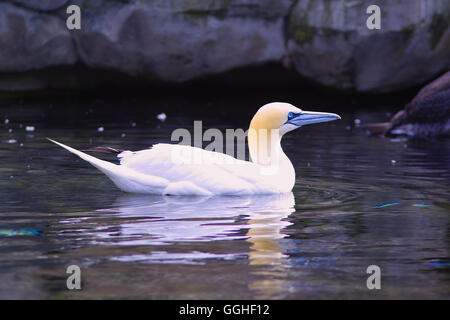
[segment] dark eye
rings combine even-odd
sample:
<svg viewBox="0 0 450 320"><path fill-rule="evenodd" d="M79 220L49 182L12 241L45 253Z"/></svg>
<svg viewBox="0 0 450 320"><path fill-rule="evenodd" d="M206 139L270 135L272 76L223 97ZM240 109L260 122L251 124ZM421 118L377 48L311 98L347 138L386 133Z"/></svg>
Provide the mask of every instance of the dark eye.
<svg viewBox="0 0 450 320"><path fill-rule="evenodd" d="M292 120L290 119L294 118L295 114L293 112L289 112L288 115L288 120Z"/></svg>

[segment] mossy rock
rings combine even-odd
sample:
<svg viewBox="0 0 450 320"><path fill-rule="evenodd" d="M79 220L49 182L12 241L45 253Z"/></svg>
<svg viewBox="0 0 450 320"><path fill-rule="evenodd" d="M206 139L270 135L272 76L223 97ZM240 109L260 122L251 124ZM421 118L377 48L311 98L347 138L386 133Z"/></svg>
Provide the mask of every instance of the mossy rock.
<svg viewBox="0 0 450 320"><path fill-rule="evenodd" d="M318 30L314 27L306 26L302 26L300 27L296 27L291 33L291 37L295 40L297 44L301 45L312 41L316 35Z"/></svg>

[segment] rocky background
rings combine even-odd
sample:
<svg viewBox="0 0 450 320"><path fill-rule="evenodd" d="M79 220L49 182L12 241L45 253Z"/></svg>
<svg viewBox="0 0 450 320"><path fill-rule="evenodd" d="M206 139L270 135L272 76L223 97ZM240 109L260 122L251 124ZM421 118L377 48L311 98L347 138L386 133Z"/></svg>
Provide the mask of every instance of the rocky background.
<svg viewBox="0 0 450 320"><path fill-rule="evenodd" d="M450 0L440 0L211 0L11 0L0 2L0 90L24 90L54 87L83 87L93 75L83 78L74 75L78 69L87 67L91 70L108 70L129 76L142 78L150 84L179 83L199 79L237 69L270 64L277 64L305 78L328 87L373 93L390 92L423 84L450 69ZM74 3L81 7L81 30L68 30L66 26L66 7ZM381 30L370 30L366 27L367 7L372 4L381 6Z"/></svg>

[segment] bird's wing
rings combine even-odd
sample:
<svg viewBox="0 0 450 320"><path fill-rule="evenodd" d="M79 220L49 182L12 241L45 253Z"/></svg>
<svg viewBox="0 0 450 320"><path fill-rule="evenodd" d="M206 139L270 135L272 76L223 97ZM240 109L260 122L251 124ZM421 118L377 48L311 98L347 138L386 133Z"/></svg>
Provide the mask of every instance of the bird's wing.
<svg viewBox="0 0 450 320"><path fill-rule="evenodd" d="M236 159L228 155L220 153L189 146L168 144L156 144L152 148L135 152L127 151L118 155L122 166L144 174L161 177L169 181L169 188L179 189L184 187L183 183L189 183L189 187L195 186L214 194L241 194L264 193L264 189L267 188L267 193L270 193L269 186L262 178L260 173L259 166L253 163ZM183 191L171 190L176 194ZM170 189L167 193L172 193Z"/></svg>

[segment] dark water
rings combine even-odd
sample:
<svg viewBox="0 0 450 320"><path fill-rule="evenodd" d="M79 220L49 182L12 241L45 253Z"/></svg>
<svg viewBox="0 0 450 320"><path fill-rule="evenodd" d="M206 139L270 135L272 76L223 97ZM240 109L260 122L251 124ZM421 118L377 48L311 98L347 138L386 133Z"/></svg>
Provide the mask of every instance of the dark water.
<svg viewBox="0 0 450 320"><path fill-rule="evenodd" d="M57 99L51 102L29 102L10 97L2 100L0 111L0 298L40 298L67 299L90 298L220 299L397 298L450 298L450 213L449 189L450 140L424 140L412 141L371 138L355 125L355 118L365 122L386 120L395 107L354 105L345 107L338 101L321 104L306 100L298 102L311 105L311 110L336 112L342 115L342 121L303 128L284 137L283 147L297 170L297 182L292 194L276 196L239 197L167 197L124 194L94 168L44 139L50 137L80 149L95 145L106 145L134 150L148 147L157 142L169 142L171 132L178 127L192 128L194 120L203 120L204 128L246 128L253 112L264 101L252 101L250 106L239 100L154 99L150 100ZM82 291L66 290L66 267L74 263L82 269ZM381 290L368 290L366 268L374 264L381 268ZM167 119L164 123L155 118L159 112L166 112Z"/></svg>

